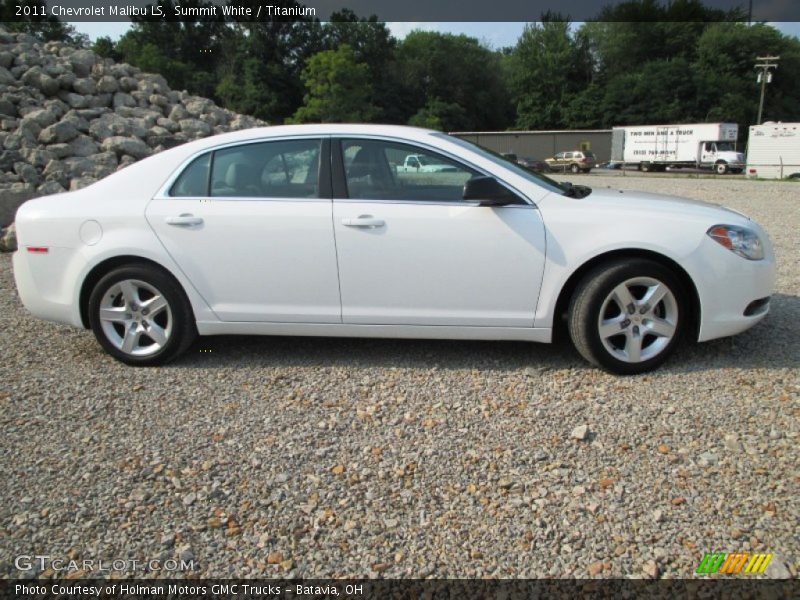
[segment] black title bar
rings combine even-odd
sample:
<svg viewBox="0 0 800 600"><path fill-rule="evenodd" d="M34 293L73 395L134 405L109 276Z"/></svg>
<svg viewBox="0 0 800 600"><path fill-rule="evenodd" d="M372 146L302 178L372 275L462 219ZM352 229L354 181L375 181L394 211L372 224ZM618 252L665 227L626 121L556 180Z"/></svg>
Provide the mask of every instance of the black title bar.
<svg viewBox="0 0 800 600"><path fill-rule="evenodd" d="M156 18L172 21L195 20L199 17L247 22L279 18L291 20L315 19L327 22L333 13L347 8L363 19L374 15L381 21L395 22L529 22L542 20L542 16L573 21L599 20L632 21L689 21L706 19L698 6L720 12L715 20L756 21L800 21L800 2L768 0L689 0L683 3L670 3L665 0L644 3L626 0L572 0L567 3L551 0L464 0L441 2L426 0L311 0L301 3L282 0L206 0L207 10L196 11L196 2L187 7L176 1L161 3L151 0L19 0L14 6L14 16L22 19L33 17L31 11L44 5L48 16L54 16L64 21L126 21L132 18ZM603 13L603 7L625 7L611 17Z"/></svg>

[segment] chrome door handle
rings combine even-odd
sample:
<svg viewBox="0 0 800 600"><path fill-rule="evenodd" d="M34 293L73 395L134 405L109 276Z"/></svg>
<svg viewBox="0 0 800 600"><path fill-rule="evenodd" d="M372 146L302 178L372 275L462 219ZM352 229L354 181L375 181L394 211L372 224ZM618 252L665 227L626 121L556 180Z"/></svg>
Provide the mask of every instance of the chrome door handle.
<svg viewBox="0 0 800 600"><path fill-rule="evenodd" d="M384 226L385 224L384 220L370 216L372 215L361 215L356 218L343 218L341 222L343 225L351 227L370 228L376 228Z"/></svg>
<svg viewBox="0 0 800 600"><path fill-rule="evenodd" d="M179 216L166 217L165 222L170 225L182 227L197 226L203 224L203 219L199 217L196 217L191 214L186 213Z"/></svg>

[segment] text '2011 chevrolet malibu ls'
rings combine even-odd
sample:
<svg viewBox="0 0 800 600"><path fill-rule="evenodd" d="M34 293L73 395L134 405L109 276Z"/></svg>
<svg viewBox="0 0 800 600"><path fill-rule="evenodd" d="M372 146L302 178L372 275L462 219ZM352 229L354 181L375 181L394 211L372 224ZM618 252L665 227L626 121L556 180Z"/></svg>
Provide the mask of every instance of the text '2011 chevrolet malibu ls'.
<svg viewBox="0 0 800 600"><path fill-rule="evenodd" d="M244 334L551 341L554 328L564 317L576 349L591 363L622 374L643 373L663 363L683 335L701 342L745 331L767 314L775 277L774 253L763 229L744 215L712 204L662 195L599 190L559 183L458 138L427 130L394 126L358 125L309 125L259 128L220 135L181 145L141 161L79 191L34 199L19 207L16 220L19 249L13 259L16 284L25 307L37 317L92 329L101 346L114 357L131 365L155 365L171 360L186 350L197 335Z"/></svg>

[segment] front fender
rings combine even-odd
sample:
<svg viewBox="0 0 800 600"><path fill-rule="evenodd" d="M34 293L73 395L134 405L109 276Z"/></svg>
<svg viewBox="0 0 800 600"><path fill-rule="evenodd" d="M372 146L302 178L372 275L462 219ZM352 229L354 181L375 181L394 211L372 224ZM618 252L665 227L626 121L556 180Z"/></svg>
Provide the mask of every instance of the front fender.
<svg viewBox="0 0 800 600"><path fill-rule="evenodd" d="M556 305L561 292L572 276L590 262L602 256L623 251L654 253L680 265L686 272L699 292L702 264L695 259L696 253L704 239L708 226L700 220L688 220L665 214L655 227L652 215L642 216L641 211L621 211L610 215L606 212L567 210L547 210L544 215L547 241L547 254L541 291L534 319L534 327L552 328L556 317Z"/></svg>

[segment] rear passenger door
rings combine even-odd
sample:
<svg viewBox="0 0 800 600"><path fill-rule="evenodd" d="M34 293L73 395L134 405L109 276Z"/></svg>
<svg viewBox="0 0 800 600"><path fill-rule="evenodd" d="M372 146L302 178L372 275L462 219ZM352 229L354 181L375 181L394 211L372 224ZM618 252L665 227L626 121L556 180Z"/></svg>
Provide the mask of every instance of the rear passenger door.
<svg viewBox="0 0 800 600"><path fill-rule="evenodd" d="M330 179L329 140L317 138L293 138L232 145L201 155L188 165L164 194L151 200L146 211L147 219L169 253L218 317L224 321L337 323L341 321L336 252L333 236Z"/></svg>

